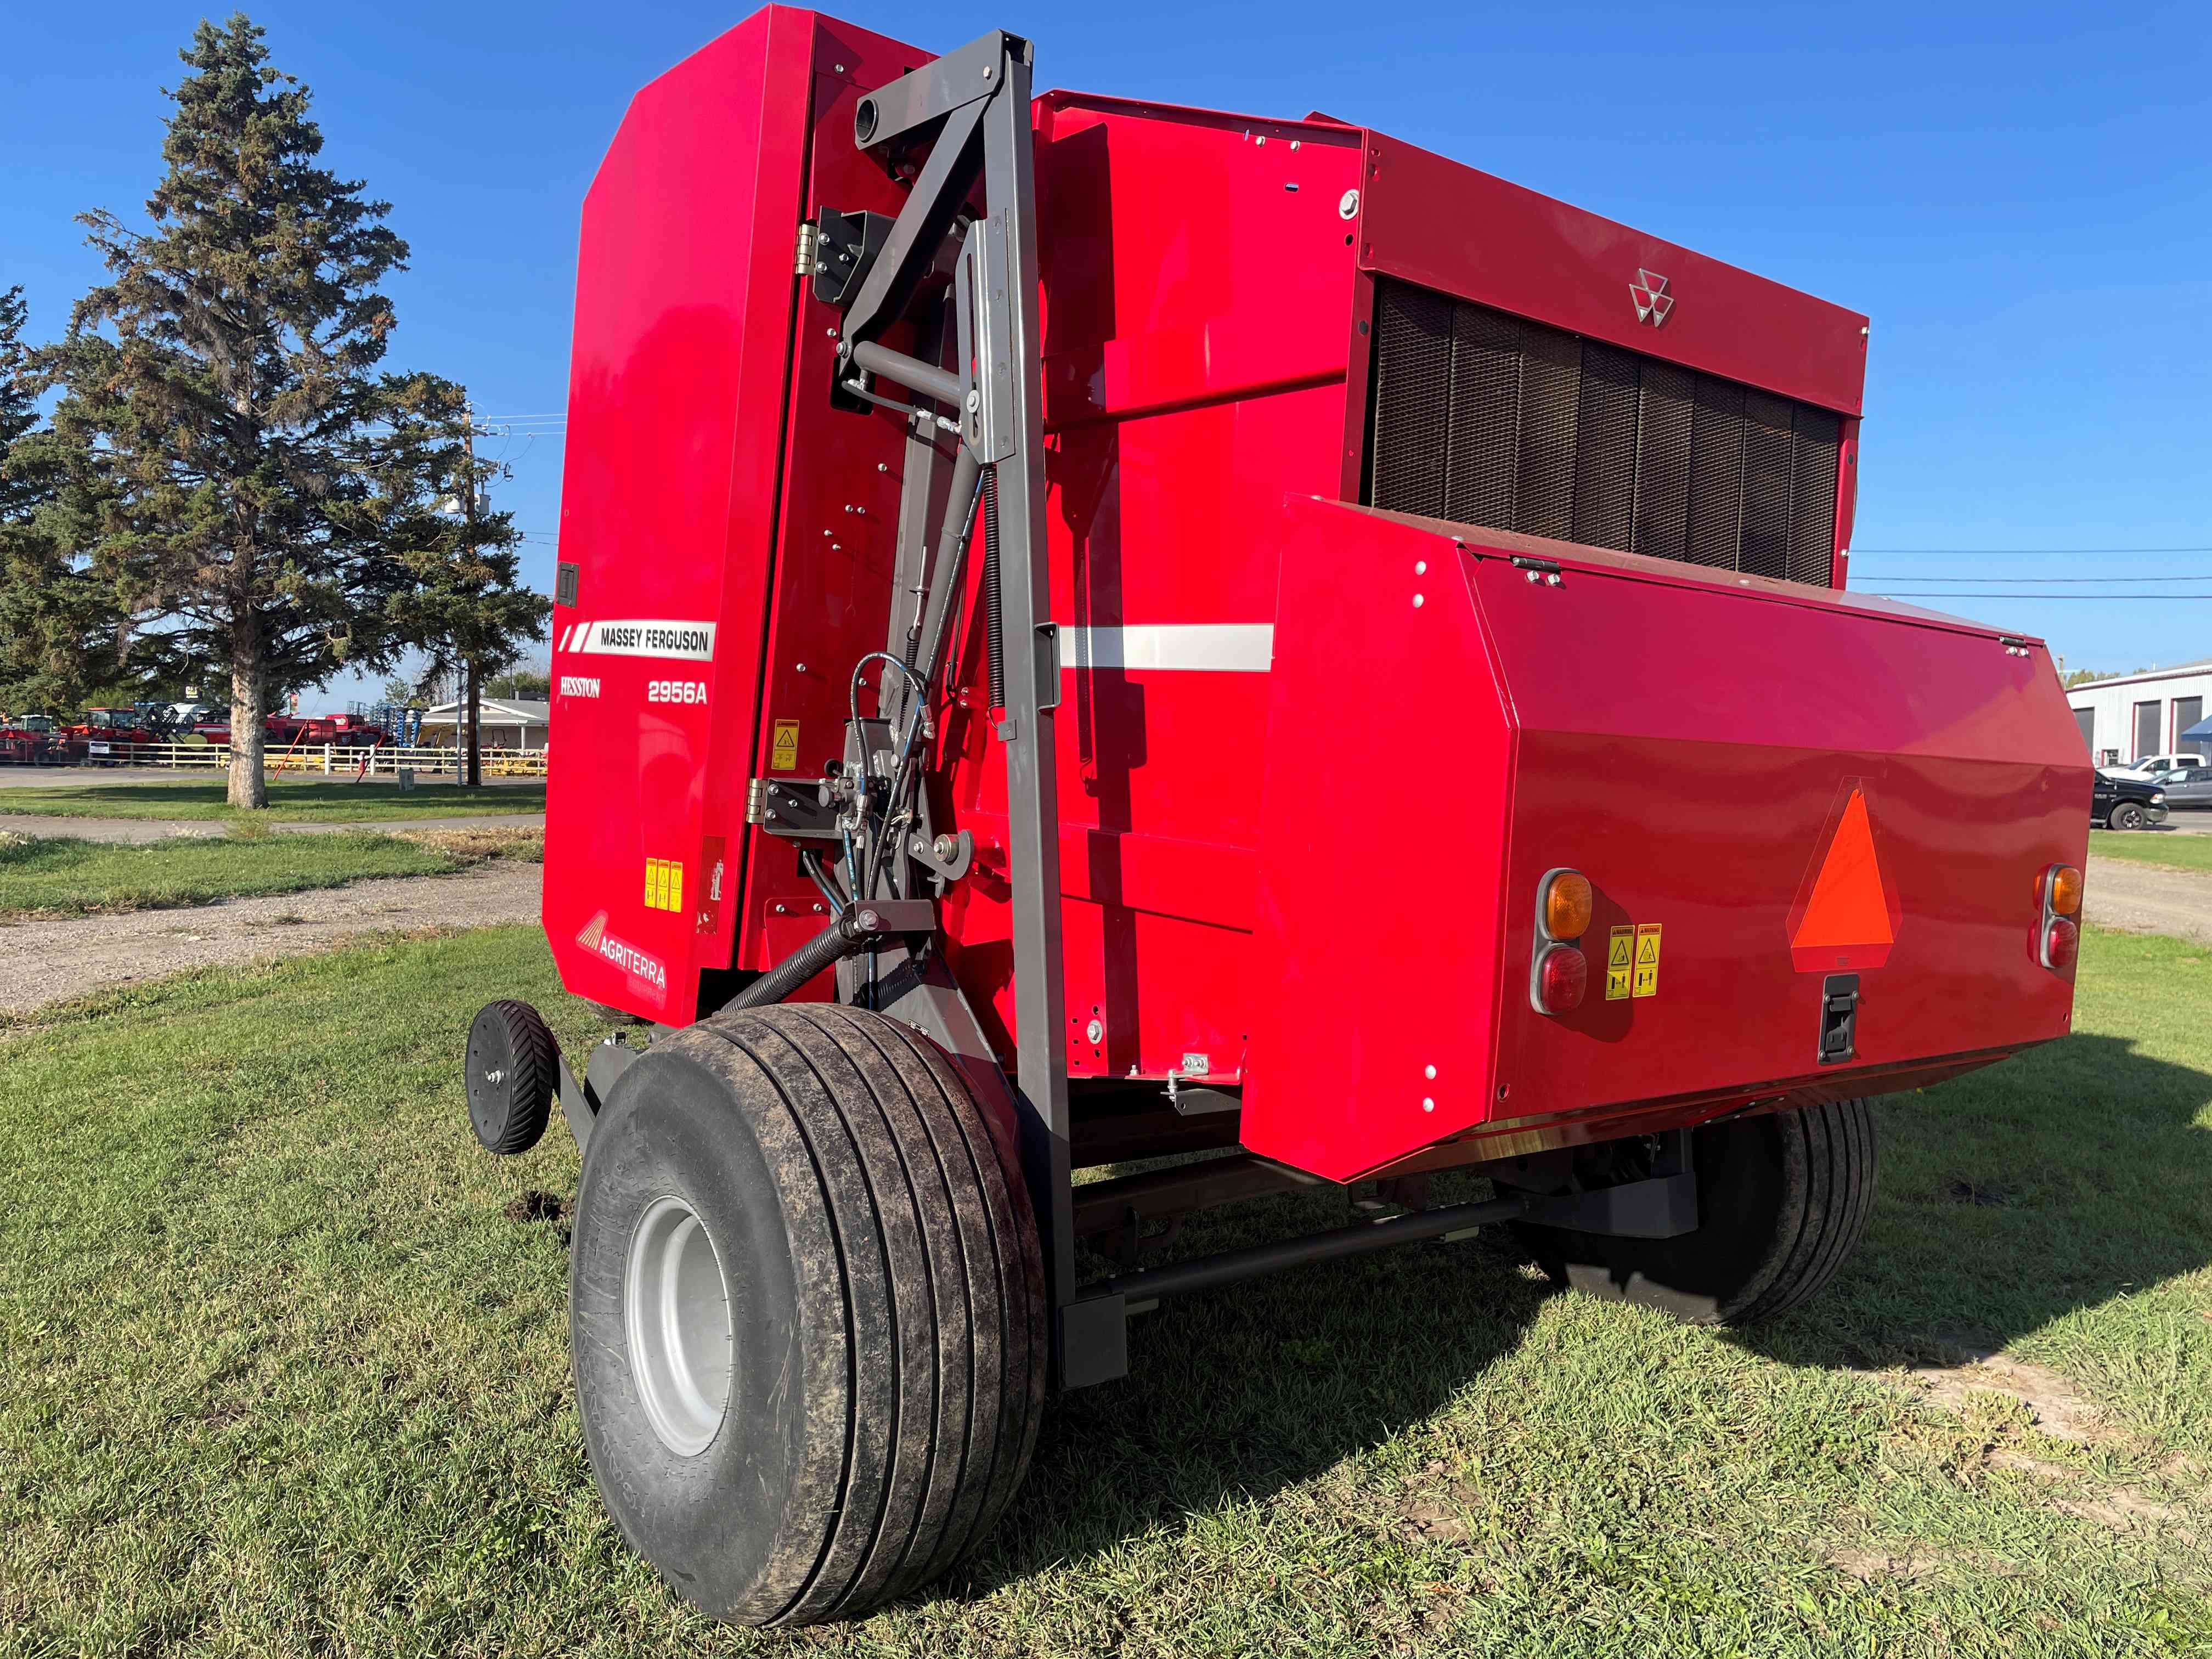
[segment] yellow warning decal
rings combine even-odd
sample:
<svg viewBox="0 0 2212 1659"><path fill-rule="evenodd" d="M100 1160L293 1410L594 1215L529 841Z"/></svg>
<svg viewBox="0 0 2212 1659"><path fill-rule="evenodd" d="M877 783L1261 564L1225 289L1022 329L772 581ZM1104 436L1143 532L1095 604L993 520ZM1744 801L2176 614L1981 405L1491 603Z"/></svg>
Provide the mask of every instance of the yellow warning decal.
<svg viewBox="0 0 2212 1659"><path fill-rule="evenodd" d="M770 769L779 771L791 771L797 767L800 723L796 720L778 720L774 722Z"/></svg>
<svg viewBox="0 0 2212 1659"><path fill-rule="evenodd" d="M681 861L648 859L646 862L645 904L647 908L671 911L680 911L683 907L683 866Z"/></svg>
<svg viewBox="0 0 2212 1659"><path fill-rule="evenodd" d="M1632 995L1638 998L1655 996L1657 991L1662 938L1662 925L1657 923L1638 924L1634 931L1635 950Z"/></svg>
<svg viewBox="0 0 2212 1659"><path fill-rule="evenodd" d="M1620 925L1610 928L1605 995L1607 1000L1626 1000L1631 994L1635 929L1632 925Z"/></svg>

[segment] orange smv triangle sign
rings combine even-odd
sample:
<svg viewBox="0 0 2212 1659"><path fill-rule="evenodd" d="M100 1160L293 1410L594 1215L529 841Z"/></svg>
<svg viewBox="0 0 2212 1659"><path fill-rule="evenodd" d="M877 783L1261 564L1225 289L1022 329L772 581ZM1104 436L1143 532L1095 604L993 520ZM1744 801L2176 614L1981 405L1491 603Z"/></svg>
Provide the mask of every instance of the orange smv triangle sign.
<svg viewBox="0 0 2212 1659"><path fill-rule="evenodd" d="M1863 791L1852 788L1790 941L1795 964L1799 972L1881 967L1886 961L1894 936Z"/></svg>

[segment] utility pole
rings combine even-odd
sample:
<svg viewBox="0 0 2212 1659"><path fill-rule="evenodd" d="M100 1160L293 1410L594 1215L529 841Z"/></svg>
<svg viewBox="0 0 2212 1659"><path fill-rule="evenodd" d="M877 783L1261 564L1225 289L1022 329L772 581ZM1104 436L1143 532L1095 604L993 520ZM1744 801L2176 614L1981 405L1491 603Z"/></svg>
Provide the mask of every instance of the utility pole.
<svg viewBox="0 0 2212 1659"><path fill-rule="evenodd" d="M478 664L472 653L463 658L461 720L459 727L462 740L462 784L470 788L481 787L481 759L478 748L479 710ZM473 550L477 513L472 402L465 400L465 471L463 500L465 554Z"/></svg>

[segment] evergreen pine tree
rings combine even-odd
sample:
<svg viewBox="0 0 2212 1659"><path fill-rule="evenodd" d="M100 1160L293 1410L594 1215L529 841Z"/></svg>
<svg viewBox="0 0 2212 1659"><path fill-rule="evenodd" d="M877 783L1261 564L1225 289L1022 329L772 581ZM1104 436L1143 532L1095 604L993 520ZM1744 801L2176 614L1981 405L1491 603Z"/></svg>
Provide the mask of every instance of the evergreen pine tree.
<svg viewBox="0 0 2212 1659"><path fill-rule="evenodd" d="M387 382L376 374L394 319L379 283L404 264L407 247L383 222L389 207L316 162L323 141L305 88L270 65L261 29L240 13L221 26L202 21L182 58L191 72L176 88L162 154L168 169L147 204L151 229L137 231L107 211L82 216L109 278L82 299L51 361L73 416L112 477L117 498L102 510L97 562L127 603L161 620L141 638L167 655L222 664L229 671L233 746L228 796L235 806L265 806L262 720L284 690L319 683L345 663L388 661L400 643L387 629L391 598L410 581L392 541L399 503L374 477L385 459Z"/></svg>
<svg viewBox="0 0 2212 1659"><path fill-rule="evenodd" d="M475 433L463 387L434 375L386 382L387 463L377 483L391 512L407 584L393 594L386 612L391 633L421 648L427 658L425 681L458 672L461 704L455 724L466 785L480 782L474 710L485 678L515 663L539 640L551 609L550 599L522 585L518 567L521 538L508 513L492 511L482 494L489 469L475 456Z"/></svg>
<svg viewBox="0 0 2212 1659"><path fill-rule="evenodd" d="M38 398L45 381L37 355L22 338L27 316L20 287L0 293L0 708L68 713L97 691L121 692L127 626L107 587L85 554L101 504L103 474L100 455L72 439L66 428L73 410L65 400L52 425L40 421Z"/></svg>

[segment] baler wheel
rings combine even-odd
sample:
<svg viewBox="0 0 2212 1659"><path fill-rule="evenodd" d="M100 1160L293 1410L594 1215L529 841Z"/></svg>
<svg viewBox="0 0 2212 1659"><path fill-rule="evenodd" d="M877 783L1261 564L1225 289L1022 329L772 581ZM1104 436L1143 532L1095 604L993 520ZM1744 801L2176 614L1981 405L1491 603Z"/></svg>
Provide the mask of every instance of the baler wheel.
<svg viewBox="0 0 2212 1659"><path fill-rule="evenodd" d="M1554 1283L1607 1299L1655 1308L1693 1324L1746 1325L1772 1318L1802 1304L1825 1286L1851 1254L1863 1235L1872 1207L1877 1160L1876 1128L1866 1100L1852 1099L1702 1127L1692 1135L1701 1226L1674 1239L1642 1239L1596 1235L1516 1222L1514 1231Z"/></svg>
<svg viewBox="0 0 2212 1659"><path fill-rule="evenodd" d="M485 1006L472 1022L465 1047L464 1081L471 1124L482 1145L496 1154L515 1154L532 1149L544 1134L558 1083L559 1054L556 1042L534 1007L510 999Z"/></svg>
<svg viewBox="0 0 2212 1659"><path fill-rule="evenodd" d="M750 1626L795 1625L855 1616L925 1584L961 1558L995 1525L1026 1471L1042 1406L1048 1333L1042 1260L1011 1133L1000 1133L947 1056L908 1027L870 1012L805 1003L723 1013L660 1041L622 1073L599 1120L578 1197L571 1257L570 1328L579 1410L598 1488L625 1537L678 1592L714 1617Z"/></svg>

